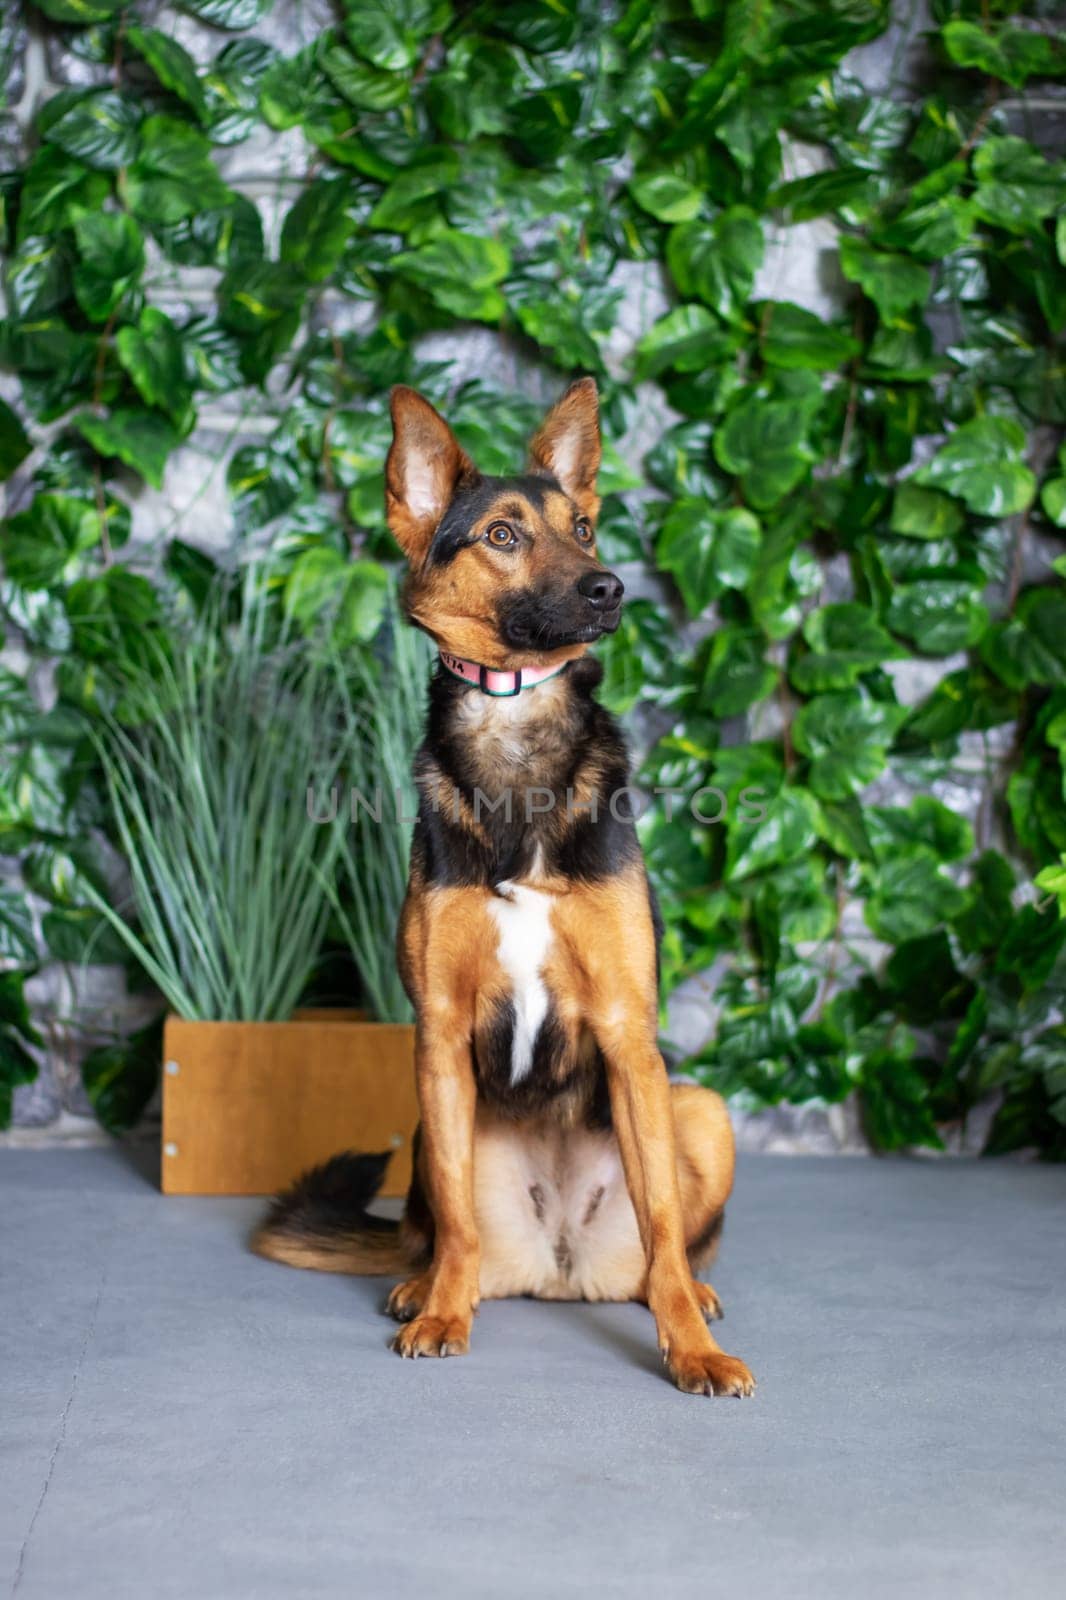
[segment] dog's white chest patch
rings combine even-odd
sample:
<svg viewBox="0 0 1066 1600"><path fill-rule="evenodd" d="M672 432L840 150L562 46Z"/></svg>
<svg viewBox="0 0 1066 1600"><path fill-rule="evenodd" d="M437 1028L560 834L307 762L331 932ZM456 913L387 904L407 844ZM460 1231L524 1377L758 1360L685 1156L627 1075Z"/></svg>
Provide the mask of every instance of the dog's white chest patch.
<svg viewBox="0 0 1066 1600"><path fill-rule="evenodd" d="M499 931L497 958L511 981L514 1022L511 1061L511 1083L517 1085L531 1070L536 1037L548 1011L549 995L542 973L552 942L551 916L552 896L527 886L501 881L490 903L490 910Z"/></svg>

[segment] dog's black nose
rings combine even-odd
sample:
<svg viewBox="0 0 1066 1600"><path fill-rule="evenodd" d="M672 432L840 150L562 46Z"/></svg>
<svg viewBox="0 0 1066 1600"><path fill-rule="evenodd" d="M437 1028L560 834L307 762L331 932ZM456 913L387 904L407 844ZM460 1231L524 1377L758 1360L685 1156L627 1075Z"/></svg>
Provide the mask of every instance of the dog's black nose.
<svg viewBox="0 0 1066 1600"><path fill-rule="evenodd" d="M624 584L614 573L593 570L584 573L578 581L577 587L580 594L593 606L598 610L612 610L619 604L624 592Z"/></svg>

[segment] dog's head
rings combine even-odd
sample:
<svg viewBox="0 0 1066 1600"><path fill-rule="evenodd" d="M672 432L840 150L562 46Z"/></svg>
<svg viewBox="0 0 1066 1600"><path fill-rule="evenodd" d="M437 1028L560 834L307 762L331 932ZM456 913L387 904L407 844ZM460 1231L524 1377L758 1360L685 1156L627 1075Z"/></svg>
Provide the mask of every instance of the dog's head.
<svg viewBox="0 0 1066 1600"><path fill-rule="evenodd" d="M618 627L623 584L596 559L595 528L599 504L595 483L601 455L596 386L590 378L575 383L549 413L531 443L529 472L511 479L481 475L444 420L426 400L408 387L395 388L391 401L394 434L386 465L386 507L389 526L410 563L403 598L409 617L447 651L495 669L513 670L532 661L554 666L581 655L592 641Z"/></svg>

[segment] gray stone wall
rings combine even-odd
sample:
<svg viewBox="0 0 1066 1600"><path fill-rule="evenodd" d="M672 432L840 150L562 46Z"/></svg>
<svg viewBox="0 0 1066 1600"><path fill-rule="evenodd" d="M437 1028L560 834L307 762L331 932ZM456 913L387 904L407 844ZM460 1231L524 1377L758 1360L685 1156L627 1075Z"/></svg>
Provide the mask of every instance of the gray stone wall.
<svg viewBox="0 0 1066 1600"><path fill-rule="evenodd" d="M32 1144L103 1139L80 1088L79 1063L93 1045L144 1020L156 1007L150 997L127 994L121 970L96 967L78 971L54 963L44 967L29 989L46 1045L39 1053L40 1078L16 1095L15 1127L0 1143ZM131 558L150 571L165 540L174 536L217 554L231 545L233 533L225 486L227 463L234 450L273 430L272 406L256 391L244 390L202 406L196 431L171 458L162 490L142 486L134 493ZM0 162L9 167L25 154L32 118L45 100L65 86L106 79L106 69L93 67L43 35L35 12L6 0L0 22L0 73L7 77L0 113ZM823 315L838 310L843 289L835 257L836 228L827 220L771 228L755 296L791 300ZM277 134L264 127L245 143L216 151L226 182L255 201L270 242L303 179L310 155L300 130ZM847 1104L828 1109L784 1107L755 1114L736 1108L741 1142L749 1147L794 1151L866 1150L854 1109ZM907 97L927 66L921 37L929 16L924 0L899 0L895 22L887 35L851 55L845 65L872 90ZM488 328L430 336L424 354L453 362L457 378L485 375L546 401L552 397L559 379L548 370L528 363ZM627 262L619 271L627 295L608 358L622 370L638 338L666 307L666 292L658 268ZM155 253L144 282L149 298L167 310L209 309L217 275L211 270L180 270ZM329 0L278 0L255 33L288 54L309 42L334 18ZM967 748L956 780L937 796L986 831L989 748L976 738ZM714 1022L710 997L718 974L712 972L685 985L672 1004L667 1037L692 1049L705 1040ZM1001 108L1027 137L1055 145L1066 122L1066 105L1058 99L1039 105L1008 102ZM201 61L218 49L218 37L169 5L140 6ZM649 385L638 434L622 443L630 459L642 453L671 418L658 388ZM896 684L902 700L913 704L955 663L903 663ZM843 942L850 961L876 963L880 954L856 905L848 909ZM339 331L358 327L366 309L337 295L326 295L317 313ZM784 153L787 177L801 176L828 164L823 150L794 142ZM625 572L629 592L656 594L655 580L643 571ZM25 499L27 470L6 486L7 510ZM27 662L17 643L9 640L0 651L0 661L21 669ZM984 1130L973 1125L957 1147L978 1148ZM1029 542L1034 571L1047 571L1047 555ZM0 373L0 394L14 401L18 384ZM36 686L45 705L52 689L45 672ZM840 597L848 593L846 567L837 575ZM993 739L1010 742L1011 730L994 730ZM763 724L751 731L763 736L776 730Z"/></svg>

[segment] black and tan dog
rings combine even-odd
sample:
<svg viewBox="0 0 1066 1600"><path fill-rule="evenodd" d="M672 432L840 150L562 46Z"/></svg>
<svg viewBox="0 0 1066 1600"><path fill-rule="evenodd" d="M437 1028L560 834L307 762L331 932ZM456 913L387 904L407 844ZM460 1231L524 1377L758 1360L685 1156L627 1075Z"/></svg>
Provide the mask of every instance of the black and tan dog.
<svg viewBox="0 0 1066 1600"><path fill-rule="evenodd" d="M440 647L441 663L432 681L427 736L415 763L421 802L398 946L402 975L416 1013L416 1068L421 1117L414 1176L402 1224L389 1224L365 1212L384 1170L384 1157L340 1156L281 1196L253 1241L258 1252L287 1264L361 1274L406 1274L387 1304L401 1323L393 1347L406 1356L463 1354L481 1297L646 1301L655 1316L660 1350L675 1381L685 1392L748 1395L755 1385L746 1364L720 1350L706 1324L721 1312L715 1292L693 1276L713 1255L733 1177L733 1136L722 1100L705 1088L670 1085L657 1044L657 916L626 797L627 757L619 730L592 694L601 674L587 646L618 624L623 586L595 557L600 442L595 384L583 379L553 408L532 443L530 472L510 480L481 476L435 409L411 389L394 390L386 494L389 525L408 559L406 612Z"/></svg>

